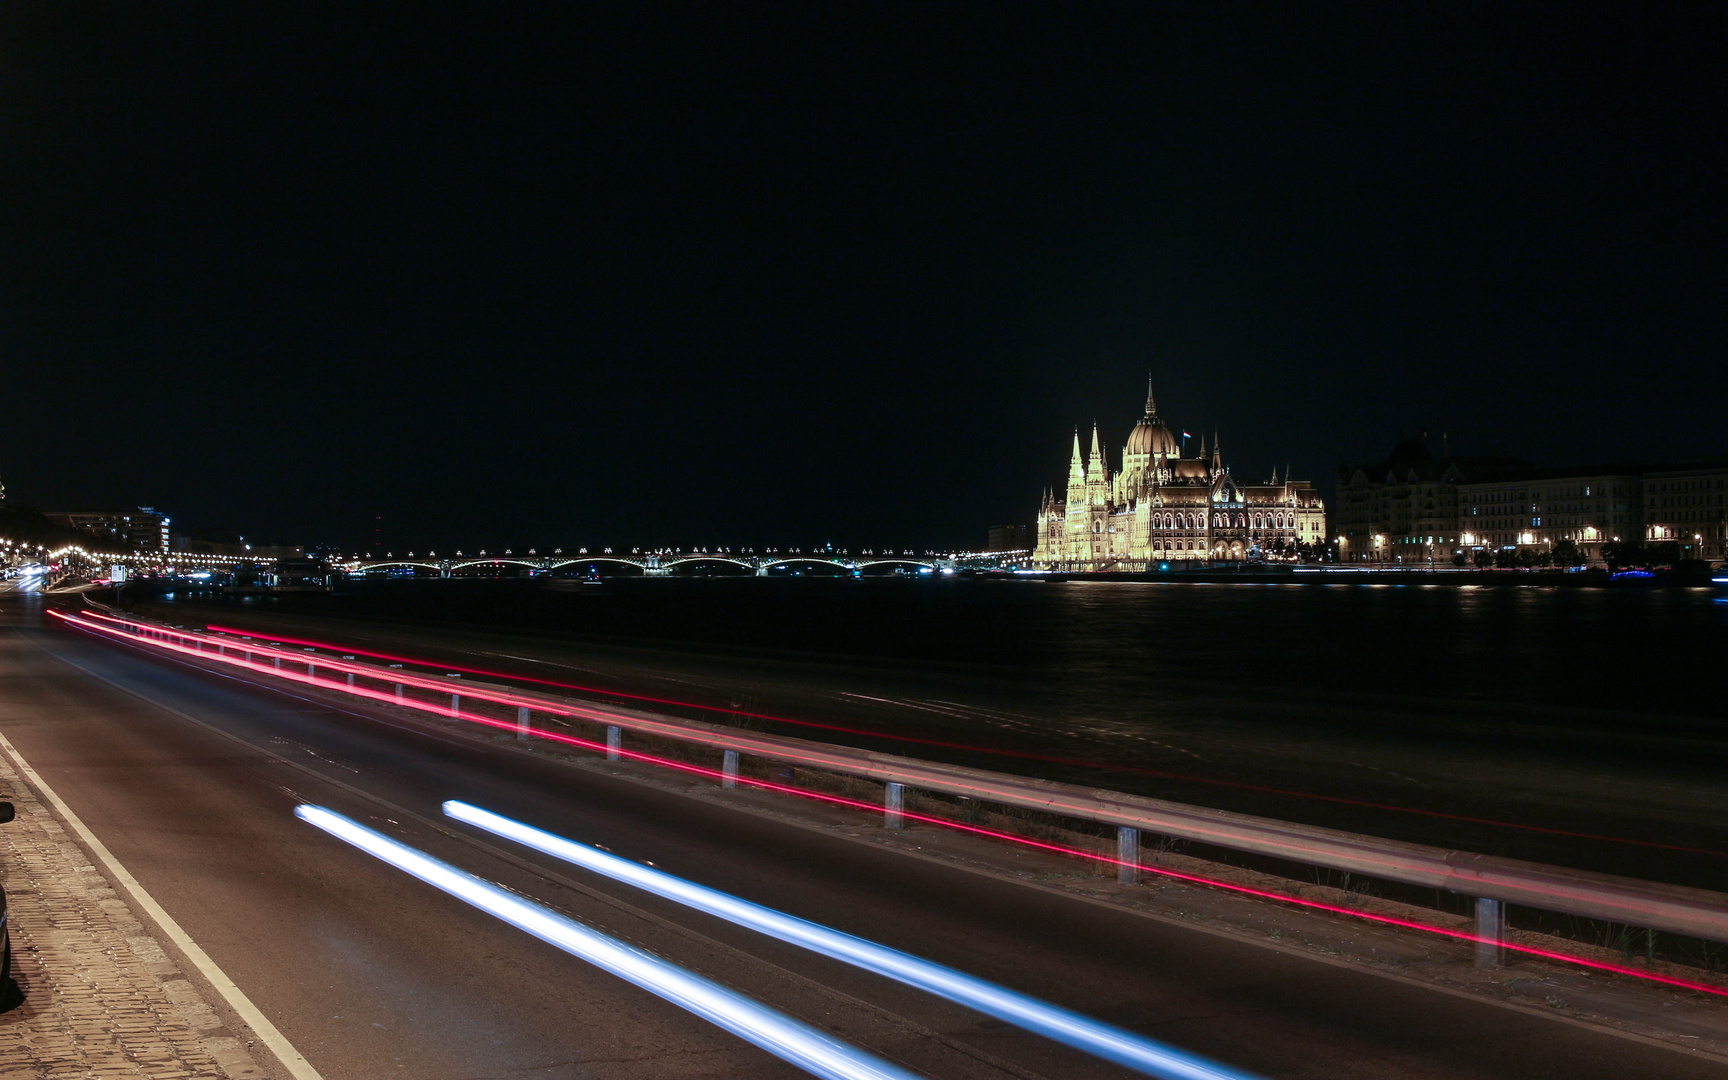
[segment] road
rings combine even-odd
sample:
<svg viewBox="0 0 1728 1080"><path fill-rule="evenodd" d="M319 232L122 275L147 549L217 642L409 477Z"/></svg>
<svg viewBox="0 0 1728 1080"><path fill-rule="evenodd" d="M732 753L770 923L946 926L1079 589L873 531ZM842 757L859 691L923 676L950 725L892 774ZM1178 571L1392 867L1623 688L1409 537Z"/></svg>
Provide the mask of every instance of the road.
<svg viewBox="0 0 1728 1080"><path fill-rule="evenodd" d="M325 1077L769 1077L803 1075L731 1036L331 840L291 816L297 802L324 804L931 1077L1107 1077L1123 1071L916 992L441 824L439 803L458 797L723 890L901 948L1268 1077L1723 1077L1727 1067L1520 1011L1435 992L923 860L630 780L457 738L383 715L337 709L43 623L38 597L0 596L0 730L127 868Z"/></svg>

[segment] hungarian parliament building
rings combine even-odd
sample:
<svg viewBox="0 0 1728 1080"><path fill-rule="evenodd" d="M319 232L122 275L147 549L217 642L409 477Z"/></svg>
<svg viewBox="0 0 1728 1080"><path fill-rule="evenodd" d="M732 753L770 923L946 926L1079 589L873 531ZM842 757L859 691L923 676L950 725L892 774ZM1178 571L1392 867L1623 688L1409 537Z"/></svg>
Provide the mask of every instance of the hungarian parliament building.
<svg viewBox="0 0 1728 1080"><path fill-rule="evenodd" d="M1083 457L1079 432L1075 434L1065 499L1047 490L1039 515L1033 559L1038 566L1058 570L1140 570L1166 562L1277 560L1293 558L1299 546L1325 543L1325 507L1311 483L1276 476L1258 484L1238 481L1224 463L1216 436L1209 454L1202 436L1193 457L1159 415L1149 385L1144 417L1133 428L1122 451L1119 470L1110 468L1095 424L1089 454Z"/></svg>

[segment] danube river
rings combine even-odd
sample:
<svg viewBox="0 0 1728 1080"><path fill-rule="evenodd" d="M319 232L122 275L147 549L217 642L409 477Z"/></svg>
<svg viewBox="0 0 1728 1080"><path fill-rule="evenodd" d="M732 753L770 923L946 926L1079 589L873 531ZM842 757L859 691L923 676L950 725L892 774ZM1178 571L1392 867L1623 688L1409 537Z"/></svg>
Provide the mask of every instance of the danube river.
<svg viewBox="0 0 1728 1080"><path fill-rule="evenodd" d="M390 581L332 593L256 600L171 600L177 620L225 623L468 662L599 689L853 729L852 733L744 719L756 727L1404 839L1722 889L1728 886L1728 604L1712 590L1039 582L1020 580L874 581L741 579L624 579L595 586L543 581Z"/></svg>

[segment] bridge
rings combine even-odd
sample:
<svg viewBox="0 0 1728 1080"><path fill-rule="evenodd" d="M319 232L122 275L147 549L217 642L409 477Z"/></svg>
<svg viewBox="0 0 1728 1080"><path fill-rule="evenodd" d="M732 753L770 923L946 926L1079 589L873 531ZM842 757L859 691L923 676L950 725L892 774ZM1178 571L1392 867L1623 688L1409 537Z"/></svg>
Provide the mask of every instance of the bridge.
<svg viewBox="0 0 1728 1080"><path fill-rule="evenodd" d="M599 554L581 550L572 555L559 551L550 555L505 553L439 557L432 553L422 556L352 557L333 561L333 566L354 577L378 571L407 570L441 577L477 576L492 568L510 567L533 575L590 568L596 573L617 572L655 576L698 573L704 568L742 575L767 576L811 572L857 576L898 572L921 574L953 573L962 570L999 570L1022 564L1030 552L952 553L876 551L851 552L823 548L805 552L798 549L774 550L765 553L724 550L664 551L617 553L605 548Z"/></svg>
<svg viewBox="0 0 1728 1080"><path fill-rule="evenodd" d="M759 576L811 573L857 576L894 573L931 574L1012 569L1029 565L1031 552L942 552L880 549L857 551L824 547L809 549L671 549L615 551L607 547L595 552L582 548L571 554L559 549L550 554L513 552L442 556L435 553L331 556L327 566L354 577L377 571L405 570L441 577L486 575L489 570L508 567L534 575L594 568L594 572L665 577L711 570ZM93 569L122 566L133 572L156 570L231 572L243 566L268 565L279 561L268 555L249 556L185 552L100 551L69 545L35 556L47 562Z"/></svg>

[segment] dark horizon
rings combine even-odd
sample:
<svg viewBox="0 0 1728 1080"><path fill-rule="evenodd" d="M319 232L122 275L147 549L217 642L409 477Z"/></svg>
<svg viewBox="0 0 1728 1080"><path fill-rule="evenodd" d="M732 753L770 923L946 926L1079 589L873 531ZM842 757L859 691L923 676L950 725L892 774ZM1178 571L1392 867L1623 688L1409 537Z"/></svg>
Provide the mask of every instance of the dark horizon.
<svg viewBox="0 0 1728 1080"><path fill-rule="evenodd" d="M1073 431L1098 421L1113 464L1153 375L1161 413L1179 430L1222 436L1226 461L1244 479L1287 468L1329 491L1338 465L1381 461L1402 432L1449 432L1454 453L1515 456L1539 465L1722 457L1728 450L1724 411L1723 20L1710 8L1417 6L1390 19L1238 8L1187 12L762 8L684 13L549 8L407 21L374 12L237 14L219 6L160 14L62 4L14 9L0 22L5 276L1 309L8 404L0 451L8 504L54 509L153 504L182 524L303 543L365 544L382 514L386 545L978 546L989 525L1032 522L1041 490L1063 483Z"/></svg>

